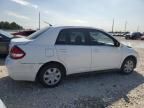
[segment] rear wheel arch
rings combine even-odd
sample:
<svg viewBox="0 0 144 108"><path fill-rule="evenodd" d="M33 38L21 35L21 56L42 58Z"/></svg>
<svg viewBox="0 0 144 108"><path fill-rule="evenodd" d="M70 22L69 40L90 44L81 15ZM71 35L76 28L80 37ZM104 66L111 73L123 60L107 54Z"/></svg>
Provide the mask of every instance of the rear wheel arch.
<svg viewBox="0 0 144 108"><path fill-rule="evenodd" d="M52 61L48 62L42 65L38 71L35 79L37 81L39 79L39 75L42 69L47 66L49 65L53 65L51 64L56 65L57 65L61 67L63 69L64 75L65 77L66 75L66 70L65 66L61 63L56 61Z"/></svg>

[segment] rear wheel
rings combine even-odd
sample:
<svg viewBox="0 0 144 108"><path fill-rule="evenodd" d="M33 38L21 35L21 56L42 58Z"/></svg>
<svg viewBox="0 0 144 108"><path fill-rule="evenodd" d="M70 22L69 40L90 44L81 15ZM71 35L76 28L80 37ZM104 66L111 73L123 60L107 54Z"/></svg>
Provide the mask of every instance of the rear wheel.
<svg viewBox="0 0 144 108"><path fill-rule="evenodd" d="M64 72L62 71L64 71L62 67L56 64L50 64L48 65L43 67L40 72L39 77L38 75L40 83L46 87L54 87L58 85L62 80L64 76Z"/></svg>
<svg viewBox="0 0 144 108"><path fill-rule="evenodd" d="M133 72L136 65L136 61L132 58L127 58L123 63L123 64L121 68L121 72L125 74L129 74Z"/></svg>

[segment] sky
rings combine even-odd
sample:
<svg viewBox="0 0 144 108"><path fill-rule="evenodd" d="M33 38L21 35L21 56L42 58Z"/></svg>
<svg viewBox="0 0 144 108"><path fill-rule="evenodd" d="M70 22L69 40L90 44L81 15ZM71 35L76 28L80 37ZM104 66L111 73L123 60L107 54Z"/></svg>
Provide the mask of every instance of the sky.
<svg viewBox="0 0 144 108"><path fill-rule="evenodd" d="M7 21L11 22L15 21L17 23L21 25L25 28L30 29L28 28L37 29L38 27L38 19L39 11L41 14L41 27L43 27L48 26L47 22L53 25L59 26L63 25L80 26L89 26L98 28L103 29L107 31L111 31L113 19L114 19L115 24L114 25L114 31L124 31L125 29L125 22L126 24L126 29L131 32L135 31L139 31L144 32L144 0L0 0L0 21Z"/></svg>

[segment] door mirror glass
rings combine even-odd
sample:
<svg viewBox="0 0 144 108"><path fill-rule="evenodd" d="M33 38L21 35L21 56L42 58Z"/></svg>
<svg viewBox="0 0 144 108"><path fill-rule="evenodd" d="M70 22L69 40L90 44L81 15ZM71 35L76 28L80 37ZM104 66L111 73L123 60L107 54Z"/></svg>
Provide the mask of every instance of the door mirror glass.
<svg viewBox="0 0 144 108"><path fill-rule="evenodd" d="M117 41L115 41L115 47L119 47L120 45L121 44Z"/></svg>

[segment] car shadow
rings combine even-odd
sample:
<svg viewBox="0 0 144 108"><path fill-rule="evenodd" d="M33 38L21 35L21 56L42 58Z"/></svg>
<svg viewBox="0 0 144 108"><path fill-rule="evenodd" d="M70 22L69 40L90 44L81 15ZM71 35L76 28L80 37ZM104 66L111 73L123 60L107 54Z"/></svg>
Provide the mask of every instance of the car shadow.
<svg viewBox="0 0 144 108"><path fill-rule="evenodd" d="M140 73L135 71L135 72L129 75L123 75L116 72L98 73L91 73L75 75L68 76L58 87L52 88L45 88L40 85L41 84L29 82L17 81L12 80L9 76L1 78L0 81L0 97L4 102L8 108L38 108L42 108L40 107L47 108L49 105L49 108L99 108L103 108L106 106L110 105L118 100L122 98L127 102L129 102L129 98L127 96L128 93L136 88L140 85L144 83L144 77Z"/></svg>
<svg viewBox="0 0 144 108"><path fill-rule="evenodd" d="M122 98L126 101L125 102L129 103L130 100L129 99L127 95L129 92L133 90L139 86L144 83L144 79L143 75L136 71L129 75L125 75L119 72L112 71L107 73L106 72L100 73L95 72L83 74L82 75L78 74L70 76L68 79L75 82L75 84L82 82L84 83L84 85L79 85L84 87L83 88L81 92L81 95L82 94L83 90L85 94L77 100L76 101L76 106L83 106L84 108L91 107L89 108L98 107L103 108L106 106L110 105L118 100ZM97 103L94 103L95 102Z"/></svg>

